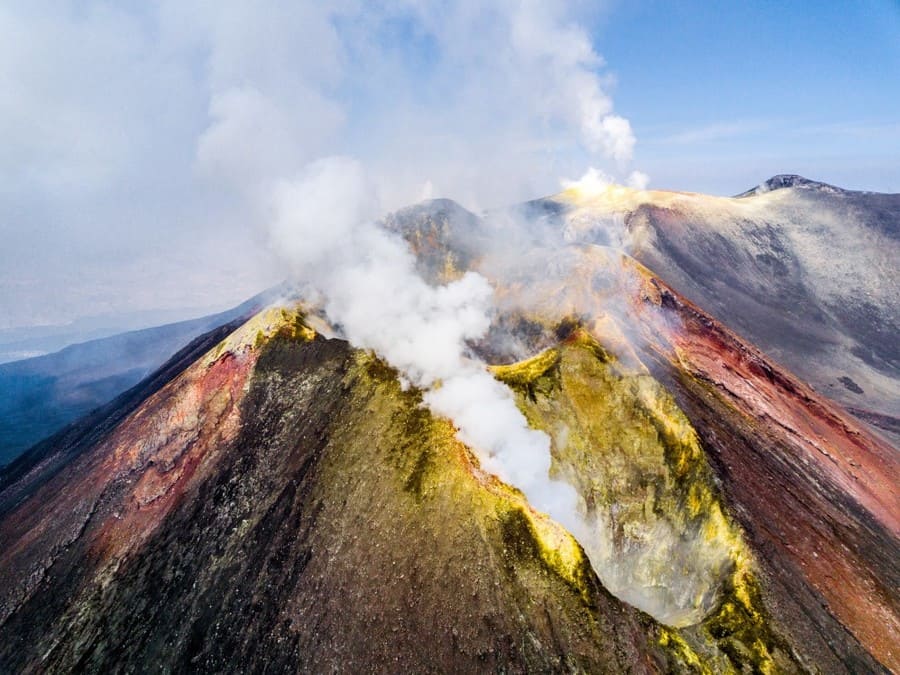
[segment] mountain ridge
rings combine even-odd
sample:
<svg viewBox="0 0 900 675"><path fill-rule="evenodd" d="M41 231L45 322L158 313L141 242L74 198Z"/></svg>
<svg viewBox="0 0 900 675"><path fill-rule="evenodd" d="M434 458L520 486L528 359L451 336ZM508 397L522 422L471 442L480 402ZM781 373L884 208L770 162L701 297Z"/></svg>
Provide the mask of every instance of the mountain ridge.
<svg viewBox="0 0 900 675"><path fill-rule="evenodd" d="M900 555L900 458L895 448L695 299L676 288L683 260L659 243L661 231L681 246L706 241L706 227L738 201L676 195L641 211L637 223L608 207L635 201L613 189L608 193L563 193L550 206L526 205L528 229L510 238L523 213L477 216L448 201L410 207L387 218L384 225L407 241L424 280L439 285L477 271L495 288L491 330L470 348L508 388L529 425L550 437L551 476L572 484L586 528L577 538L530 505L521 492L486 471L452 425L423 406L423 394L374 353L351 346L315 305L286 300L198 339L143 384L0 471L0 575L9 582L0 588L0 668L99 671L151 662L170 670L220 672L239 662L248 670L418 670L428 665L448 671L735 672L888 672L899 668L900 606L896 560ZM753 248L758 227L733 219L733 244ZM765 226L771 207L797 198L786 190L759 196ZM711 262L722 261L721 249L706 247ZM662 256L650 266L646 251Z"/></svg>
<svg viewBox="0 0 900 675"><path fill-rule="evenodd" d="M734 196L737 198L742 198L754 196L775 190L790 188L796 188L814 190L831 193L850 192L851 191L826 183L806 178L797 174L777 174L757 186ZM864 194L871 194L865 191Z"/></svg>

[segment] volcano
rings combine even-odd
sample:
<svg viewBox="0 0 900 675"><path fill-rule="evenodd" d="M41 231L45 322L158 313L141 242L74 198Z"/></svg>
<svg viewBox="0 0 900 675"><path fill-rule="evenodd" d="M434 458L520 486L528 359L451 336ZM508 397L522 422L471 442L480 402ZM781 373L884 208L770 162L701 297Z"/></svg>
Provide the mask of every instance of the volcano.
<svg viewBox="0 0 900 675"><path fill-rule="evenodd" d="M900 196L852 192L793 176L779 176L735 198L601 186L579 187L510 209L477 215L446 199L419 204L388 216L381 226L409 243L422 278L438 286L474 270L490 281L496 297L491 329L470 348L512 393L528 424L551 438L552 476L573 486L591 532L576 537L483 467L451 422L423 406L423 393L375 353L353 347L320 304L294 296L199 336L146 379L0 469L0 670L7 672L135 671L196 672L777 672L880 673L900 670L900 454L900 332Z"/></svg>

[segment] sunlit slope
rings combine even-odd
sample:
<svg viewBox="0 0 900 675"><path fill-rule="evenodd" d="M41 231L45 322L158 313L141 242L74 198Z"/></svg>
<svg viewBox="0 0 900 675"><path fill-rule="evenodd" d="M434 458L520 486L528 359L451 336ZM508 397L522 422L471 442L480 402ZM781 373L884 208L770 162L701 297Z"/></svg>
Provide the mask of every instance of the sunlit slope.
<svg viewBox="0 0 900 675"><path fill-rule="evenodd" d="M851 192L792 176L780 176L738 198L721 198L698 194L632 190L616 186L594 189L572 189L554 198L573 237L584 242L607 243L610 238L690 300L788 366L817 389L900 442L900 339L900 195Z"/></svg>

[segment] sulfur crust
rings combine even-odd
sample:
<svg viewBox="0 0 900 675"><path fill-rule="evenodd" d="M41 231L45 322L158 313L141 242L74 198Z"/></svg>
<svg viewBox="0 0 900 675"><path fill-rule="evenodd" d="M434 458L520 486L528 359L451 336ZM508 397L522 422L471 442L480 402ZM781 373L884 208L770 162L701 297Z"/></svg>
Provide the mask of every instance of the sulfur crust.
<svg viewBox="0 0 900 675"><path fill-rule="evenodd" d="M662 508L674 523L697 529L699 556L709 556L720 580L715 602L696 627L683 634L674 628L662 627L659 641L691 671L714 672L703 663L715 661L717 672L735 672L736 662L751 664L759 672L776 672L776 661L771 651L779 646L779 639L771 633L753 570L755 566L741 531L725 513L695 430L666 390L643 371L624 376L613 358L586 330L578 329L563 344L517 364L492 367L493 374L517 391L517 399L531 425L553 434L553 424L565 424L567 429L564 447L554 437L554 470L561 473L567 463L580 476L597 470L596 453L615 448L629 455L624 462L646 466L646 471L663 471L661 489L672 494L668 498L656 492L648 497L653 504L642 503L624 507L639 529L649 510ZM582 488L592 488L591 496L611 503L619 497L615 475L607 486L582 479ZM634 415L616 418L616 410L633 409ZM616 472L617 461L612 456L606 466Z"/></svg>
<svg viewBox="0 0 900 675"><path fill-rule="evenodd" d="M289 308L276 305L263 309L230 334L206 354L202 362L206 368L225 354L239 354L258 349L264 345L277 334L296 339L307 341L315 338L316 332L306 324L304 312L298 307Z"/></svg>
<svg viewBox="0 0 900 675"><path fill-rule="evenodd" d="M417 479L421 487L421 494L428 495L432 482L439 482L445 486L449 483L462 500L487 519L508 522L514 518L521 526L520 536L532 539L543 564L587 600L590 594L585 573L587 561L579 544L567 530L545 515L533 509L520 491L481 471L476 456L455 437L455 429L449 421L427 415L423 419L412 440L423 445L438 443L441 447L430 464L431 469ZM394 373L370 352L357 352L355 375L362 374L392 399L405 399L408 403L418 405L417 391L402 392L391 378ZM552 358L544 355L539 363L531 364L536 369L552 366ZM371 397L367 405L374 405Z"/></svg>

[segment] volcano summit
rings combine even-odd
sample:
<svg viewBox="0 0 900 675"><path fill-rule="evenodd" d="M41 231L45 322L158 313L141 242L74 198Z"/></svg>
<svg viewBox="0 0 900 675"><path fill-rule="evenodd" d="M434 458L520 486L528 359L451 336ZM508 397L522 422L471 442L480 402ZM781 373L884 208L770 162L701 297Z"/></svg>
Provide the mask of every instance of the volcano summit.
<svg viewBox="0 0 900 675"><path fill-rule="evenodd" d="M139 384L0 468L0 666L2 672L325 672L888 672L900 670L900 456L896 445L900 428L900 195L850 192L793 176L778 176L734 199L579 183L550 198L477 216L449 200L424 201L370 225L348 268L315 272L316 293L302 286L251 317L240 317L197 338ZM385 293L347 282L348 272L398 298L373 305ZM394 308L412 306L427 320L414 321ZM380 274L377 260L390 260L391 279Z"/></svg>

